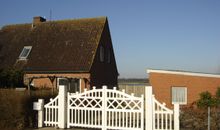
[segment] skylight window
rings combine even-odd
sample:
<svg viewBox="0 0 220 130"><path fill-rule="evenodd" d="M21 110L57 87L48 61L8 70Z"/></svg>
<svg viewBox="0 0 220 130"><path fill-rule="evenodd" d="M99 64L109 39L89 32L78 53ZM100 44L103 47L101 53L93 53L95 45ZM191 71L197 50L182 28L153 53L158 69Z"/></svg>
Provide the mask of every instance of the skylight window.
<svg viewBox="0 0 220 130"><path fill-rule="evenodd" d="M19 54L19 59L23 60L27 59L28 56L32 48L32 46L24 46L24 47L20 55Z"/></svg>

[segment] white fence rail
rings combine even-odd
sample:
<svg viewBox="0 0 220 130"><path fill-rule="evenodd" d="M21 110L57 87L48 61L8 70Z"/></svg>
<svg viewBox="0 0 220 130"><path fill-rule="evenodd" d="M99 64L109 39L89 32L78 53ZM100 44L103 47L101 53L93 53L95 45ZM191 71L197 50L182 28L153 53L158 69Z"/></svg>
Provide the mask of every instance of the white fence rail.
<svg viewBox="0 0 220 130"><path fill-rule="evenodd" d="M42 120L45 126L57 126L60 128L81 127L88 128L98 128L103 130L112 129L135 130L179 130L179 104L174 104L174 110L169 109L163 104L157 101L152 93L152 87L145 87L145 105L144 102L144 96L139 97L135 97L134 94L127 94L123 91L119 91L115 89L109 89L105 86L101 89L96 89L95 87L91 90L80 93L66 93L66 86L60 86L59 91L59 95L44 106L45 112L45 117L38 120Z"/></svg>

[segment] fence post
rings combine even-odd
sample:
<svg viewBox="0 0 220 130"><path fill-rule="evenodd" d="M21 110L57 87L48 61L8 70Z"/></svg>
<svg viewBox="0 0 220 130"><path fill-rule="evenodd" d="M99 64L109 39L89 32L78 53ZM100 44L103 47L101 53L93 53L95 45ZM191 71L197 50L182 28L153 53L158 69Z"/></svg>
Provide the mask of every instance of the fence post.
<svg viewBox="0 0 220 130"><path fill-rule="evenodd" d="M153 125L153 108L152 93L152 86L146 86L145 89L145 130L153 130L152 123Z"/></svg>
<svg viewBox="0 0 220 130"><path fill-rule="evenodd" d="M106 107L107 103L107 86L103 86L103 92L101 93L103 93L102 97L103 95L102 101L103 99L102 104L103 102L102 110L103 108L102 113L102 124L103 122L102 126L102 130L107 130L106 126L107 128L107 116L106 118L107 114L106 108L107 106Z"/></svg>
<svg viewBox="0 0 220 130"><path fill-rule="evenodd" d="M210 105L208 108L208 130L210 130Z"/></svg>
<svg viewBox="0 0 220 130"><path fill-rule="evenodd" d="M70 117L69 104L70 106L69 101L69 97L70 93L68 91L67 93L67 103L66 101L67 105L66 103L67 109L66 107L67 113L67 127L69 130L70 126Z"/></svg>
<svg viewBox="0 0 220 130"><path fill-rule="evenodd" d="M174 130L179 130L180 128L179 115L179 105L180 104L176 103L174 105Z"/></svg>
<svg viewBox="0 0 220 130"><path fill-rule="evenodd" d="M42 109L38 110L38 128L39 128L43 127L44 117L44 99L38 99L38 104L39 102L41 108Z"/></svg>
<svg viewBox="0 0 220 130"><path fill-rule="evenodd" d="M59 92L58 97L59 95L58 100L58 118L59 116L58 121L58 127L61 128L66 128L67 122L67 114L66 116L67 110L67 105L66 107L67 101L67 86L61 85L59 87Z"/></svg>

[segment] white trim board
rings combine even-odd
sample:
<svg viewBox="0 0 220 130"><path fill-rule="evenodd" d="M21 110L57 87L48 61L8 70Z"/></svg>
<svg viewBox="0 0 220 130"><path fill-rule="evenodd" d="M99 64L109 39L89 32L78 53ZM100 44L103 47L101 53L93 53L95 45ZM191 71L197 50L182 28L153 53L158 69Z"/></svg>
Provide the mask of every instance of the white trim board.
<svg viewBox="0 0 220 130"><path fill-rule="evenodd" d="M149 74L150 73L157 73L172 74L181 75L192 76L207 77L220 78L220 75L216 74L211 74L201 73L189 72L179 71L171 70L173 71L169 70L161 70L151 69L147 69L147 73Z"/></svg>

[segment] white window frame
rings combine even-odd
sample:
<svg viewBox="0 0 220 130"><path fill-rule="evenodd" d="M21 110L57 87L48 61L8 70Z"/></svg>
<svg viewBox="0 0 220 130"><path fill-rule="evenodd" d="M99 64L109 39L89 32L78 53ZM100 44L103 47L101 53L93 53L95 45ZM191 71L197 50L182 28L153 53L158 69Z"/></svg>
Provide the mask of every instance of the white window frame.
<svg viewBox="0 0 220 130"><path fill-rule="evenodd" d="M174 85L171 89L171 94L172 104L179 104L186 105L187 103L187 87L175 86Z"/></svg>
<svg viewBox="0 0 220 130"><path fill-rule="evenodd" d="M104 50L105 51L103 46L100 46L100 61L103 62L104 62L104 56L105 58L104 52L105 54Z"/></svg>
<svg viewBox="0 0 220 130"><path fill-rule="evenodd" d="M22 60L26 60L30 53L32 48L32 46L24 46L24 47L19 56L19 59ZM22 56L25 50L26 48L28 51L28 53L24 56Z"/></svg>

